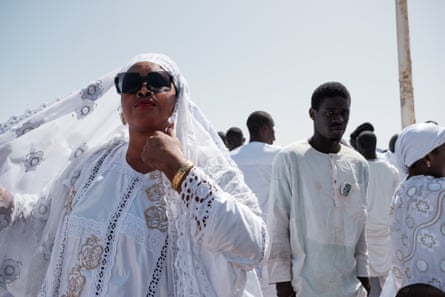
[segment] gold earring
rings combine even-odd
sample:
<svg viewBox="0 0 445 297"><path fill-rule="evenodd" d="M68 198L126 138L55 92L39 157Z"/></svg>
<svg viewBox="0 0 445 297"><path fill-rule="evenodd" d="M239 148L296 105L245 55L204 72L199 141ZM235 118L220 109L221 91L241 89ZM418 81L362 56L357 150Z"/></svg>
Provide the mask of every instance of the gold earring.
<svg viewBox="0 0 445 297"><path fill-rule="evenodd" d="M123 113L121 111L120 115L121 121L123 125L126 125L127 123Z"/></svg>
<svg viewBox="0 0 445 297"><path fill-rule="evenodd" d="M426 161L426 165L429 169L431 166L431 164L429 160Z"/></svg>

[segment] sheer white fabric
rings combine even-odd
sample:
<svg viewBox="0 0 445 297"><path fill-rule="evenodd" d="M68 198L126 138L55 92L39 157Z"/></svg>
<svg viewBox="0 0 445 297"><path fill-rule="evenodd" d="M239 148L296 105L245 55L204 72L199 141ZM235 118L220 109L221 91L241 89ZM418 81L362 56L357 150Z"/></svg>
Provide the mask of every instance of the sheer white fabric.
<svg viewBox="0 0 445 297"><path fill-rule="evenodd" d="M244 183L238 168L234 164L216 131L199 109L190 99L188 85L174 62L163 54L144 54L135 57L123 68L117 69L90 83L86 87L63 98L29 111L20 116L10 118L6 123L0 124L0 182L5 188L21 197L14 210L13 221L9 222L7 216L0 213L0 254L3 272L20 268L20 264L9 256L11 249L5 248L8 242L12 242L20 237L34 238L38 243L42 226L46 221L51 222L51 217L47 218L47 210L55 206L49 204L45 196L27 196L26 193L46 193L54 186L54 182L64 169L77 163L94 148L104 145L114 139L125 142L128 136L126 127L122 125L119 116L120 98L114 89L113 81L117 72L125 71L137 61L150 61L158 64L174 77L178 93L176 108L171 118L175 123L176 134L180 141L185 155L209 177L210 185L223 193L221 197L226 196L224 205L228 213L248 207L249 211L239 212L244 215L249 212L253 212L253 218L248 216L246 221L256 226L262 225L260 229L253 227L251 238L253 243L260 237L262 242L257 248L263 249L266 238L266 232L259 216L261 212L254 195ZM256 282L256 276L245 272L258 264L259 258L251 259L243 254L227 256L210 244L191 213L175 191L169 185L164 184L165 200L170 203L167 209L168 225L168 234L174 269L169 270L169 279L174 279L175 296L230 296L248 295L243 289L247 279ZM225 267L227 273L233 277L228 282L238 291L226 290L208 293L216 288L223 289L211 281L217 279L216 271L221 267ZM16 280L17 274L3 273L0 278L0 285L4 288ZM39 253L46 249L45 253L49 256L53 247L41 245ZM4 232L8 225L14 225L17 231L13 232ZM34 223L30 224L20 224L26 218ZM32 278L32 274L38 271L28 270L28 276ZM91 224L91 233L95 232L95 224ZM33 247L19 247L19 249L28 250ZM196 245L195 238L199 238L200 245ZM202 213L201 220L209 214ZM60 212L65 204L58 206ZM36 288L27 288L34 293ZM230 272L232 266L238 267ZM65 186L69 185L69 181L65 181ZM194 188L199 185L187 185ZM199 247L205 245L205 251ZM139 232L136 228L131 232ZM200 258L206 264L200 263Z"/></svg>

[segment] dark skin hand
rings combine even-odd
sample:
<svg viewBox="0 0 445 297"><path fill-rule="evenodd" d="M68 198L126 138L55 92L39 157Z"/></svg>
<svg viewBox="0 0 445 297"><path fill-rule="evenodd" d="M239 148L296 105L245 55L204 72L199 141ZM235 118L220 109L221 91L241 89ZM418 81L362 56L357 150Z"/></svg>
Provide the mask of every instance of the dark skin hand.
<svg viewBox="0 0 445 297"><path fill-rule="evenodd" d="M280 283L276 283L277 295L279 297L292 297L296 296L296 295L291 284L291 282L282 282ZM365 277L357 277L360 281L366 290L367 294L368 296L371 288L369 280L369 278Z"/></svg>
<svg viewBox="0 0 445 297"><path fill-rule="evenodd" d="M279 282L281 283L276 283L277 295L279 297L292 297L296 296L292 286L291 283L292 282Z"/></svg>
<svg viewBox="0 0 445 297"><path fill-rule="evenodd" d="M357 277L360 281L364 287L367 292L367 295L369 295L369 291L370 293L371 287L370 282L368 277Z"/></svg>
<svg viewBox="0 0 445 297"><path fill-rule="evenodd" d="M170 124L165 131L156 131L146 141L141 157L145 164L149 165L151 168L161 170L171 181L179 168L187 162L187 158L183 153L180 146L179 140L177 139L173 129L173 124Z"/></svg>

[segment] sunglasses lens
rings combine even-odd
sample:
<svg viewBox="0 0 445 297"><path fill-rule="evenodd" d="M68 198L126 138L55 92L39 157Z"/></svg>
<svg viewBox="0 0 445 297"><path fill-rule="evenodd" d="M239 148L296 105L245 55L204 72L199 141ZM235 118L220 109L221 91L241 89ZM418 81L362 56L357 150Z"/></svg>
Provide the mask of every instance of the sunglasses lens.
<svg viewBox="0 0 445 297"><path fill-rule="evenodd" d="M135 93L141 88L142 84L142 80L141 76L137 73L123 73L122 77L120 80L122 85L121 89L123 94L124 93Z"/></svg>
<svg viewBox="0 0 445 297"><path fill-rule="evenodd" d="M159 92L164 90L164 88L166 88L170 89L170 85L171 81L169 74L167 72L163 71L164 72L150 72L147 76L147 82L149 86L150 89L155 92Z"/></svg>

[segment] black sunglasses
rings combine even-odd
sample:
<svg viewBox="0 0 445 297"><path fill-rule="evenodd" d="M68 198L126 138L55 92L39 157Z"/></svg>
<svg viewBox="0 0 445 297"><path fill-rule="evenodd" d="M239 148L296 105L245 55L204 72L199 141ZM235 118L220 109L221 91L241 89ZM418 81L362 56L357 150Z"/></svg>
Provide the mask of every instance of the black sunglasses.
<svg viewBox="0 0 445 297"><path fill-rule="evenodd" d="M141 88L144 83L151 92L157 93L171 90L171 84L173 80L172 76L168 72L164 71L159 71L157 72L151 72L146 75L148 76L142 76L136 72L128 72L118 73L114 80L117 92L120 94L124 93L127 94L133 94L138 92Z"/></svg>

